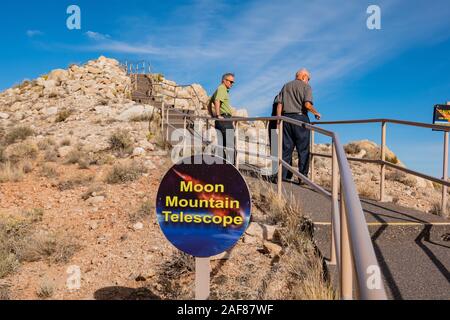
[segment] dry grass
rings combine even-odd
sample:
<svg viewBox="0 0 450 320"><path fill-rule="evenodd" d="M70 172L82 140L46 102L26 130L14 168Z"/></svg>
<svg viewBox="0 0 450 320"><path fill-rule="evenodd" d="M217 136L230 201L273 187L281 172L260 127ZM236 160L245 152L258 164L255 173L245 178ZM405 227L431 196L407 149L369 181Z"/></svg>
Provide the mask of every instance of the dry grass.
<svg viewBox="0 0 450 320"><path fill-rule="evenodd" d="M22 142L10 146L8 152L8 160L14 163L17 163L24 160L29 160L36 159L38 154L38 150L37 146L33 143L29 142Z"/></svg>
<svg viewBox="0 0 450 320"><path fill-rule="evenodd" d="M63 140L62 140L60 144L61 147L66 146L70 146L71 144L71 140L67 138Z"/></svg>
<svg viewBox="0 0 450 320"><path fill-rule="evenodd" d="M55 289L55 284L51 281L47 280L43 280L39 285L39 286L36 291L36 296L41 299L48 299L52 297L54 293Z"/></svg>
<svg viewBox="0 0 450 320"><path fill-rule="evenodd" d="M45 138L47 139L40 140L37 144L39 150L44 151L48 150L49 149L56 144L54 140L50 138Z"/></svg>
<svg viewBox="0 0 450 320"><path fill-rule="evenodd" d="M140 163L134 162L127 163L114 165L112 169L108 173L105 181L109 184L118 184L135 181L135 180L139 179L146 170Z"/></svg>
<svg viewBox="0 0 450 320"><path fill-rule="evenodd" d="M416 179L412 176L405 173L397 170L393 170L386 173L386 178L387 180L396 181L410 187L414 187L418 184L417 183Z"/></svg>
<svg viewBox="0 0 450 320"><path fill-rule="evenodd" d="M73 110L68 109L64 109L60 111L59 111L56 117L55 122L58 123L66 121L72 114L73 112Z"/></svg>
<svg viewBox="0 0 450 320"><path fill-rule="evenodd" d="M44 214L42 209L37 208L32 210L22 212L14 215L10 214L0 213L0 279L5 277L14 272L20 267L20 259L18 255L18 248L24 244L26 244L25 239L31 232L32 225L41 221Z"/></svg>
<svg viewBox="0 0 450 320"><path fill-rule="evenodd" d="M59 174L56 169L56 166L54 165L44 164L41 168L40 172L40 176L51 179L59 176Z"/></svg>
<svg viewBox="0 0 450 320"><path fill-rule="evenodd" d="M89 184L93 181L94 181L95 177L94 175L82 175L80 176L70 177L69 179L62 181L59 182L57 186L60 191L72 190L80 186L83 186Z"/></svg>
<svg viewBox="0 0 450 320"><path fill-rule="evenodd" d="M344 146L345 153L352 155L360 153L362 149L361 149L359 145L355 143L350 143Z"/></svg>
<svg viewBox="0 0 450 320"><path fill-rule="evenodd" d="M52 149L50 149L45 152L44 159L47 162L57 162L58 158L58 154L57 154L56 150Z"/></svg>
<svg viewBox="0 0 450 320"><path fill-rule="evenodd" d="M129 216L130 221L134 223L142 221L149 218L153 213L155 209L155 208L154 204L150 201L145 201L145 202L141 204L140 208L136 211L130 213Z"/></svg>
<svg viewBox="0 0 450 320"><path fill-rule="evenodd" d="M377 200L379 197L379 195L375 187L371 185L366 183L367 184L361 184L357 185L357 188L359 196L362 197L370 199Z"/></svg>
<svg viewBox="0 0 450 320"><path fill-rule="evenodd" d="M272 186L260 179L257 183L251 184L252 193L254 202L261 210L265 211L265 219L267 223L274 222L278 225L278 239L283 248L283 252L280 257L278 262L274 264L271 271L264 280L258 291L258 299L272 299L283 300L287 299L320 300L337 299L336 294L331 285L326 273L326 267L313 241L313 222L304 216L301 208L296 202L279 199Z"/></svg>
<svg viewBox="0 0 450 320"><path fill-rule="evenodd" d="M23 170L18 164L14 164L10 162L5 162L7 163L0 163L0 183L13 182L18 182L22 180L24 176L24 174Z"/></svg>
<svg viewBox="0 0 450 320"><path fill-rule="evenodd" d="M110 148L111 150L119 153L120 154L130 153L132 151L133 143L132 139L128 131L124 130L117 130L110 136L109 141Z"/></svg>
<svg viewBox="0 0 450 320"><path fill-rule="evenodd" d="M19 141L24 140L31 136L35 134L33 130L30 128L26 126L19 126L12 129L12 130L7 133L4 139L7 145L13 144Z"/></svg>

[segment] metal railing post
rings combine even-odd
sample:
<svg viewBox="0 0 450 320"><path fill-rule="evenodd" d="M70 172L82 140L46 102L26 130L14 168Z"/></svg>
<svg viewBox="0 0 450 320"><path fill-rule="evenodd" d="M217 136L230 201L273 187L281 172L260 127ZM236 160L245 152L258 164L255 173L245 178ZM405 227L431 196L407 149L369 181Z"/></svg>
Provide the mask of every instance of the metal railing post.
<svg viewBox="0 0 450 320"><path fill-rule="evenodd" d="M443 166L443 180L447 181L448 177L448 151L449 137L449 133L447 130L444 134L444 145ZM447 217L448 213L447 207L448 199L448 192L447 194L448 187L444 185L442 187L442 193L441 212L442 216Z"/></svg>
<svg viewBox="0 0 450 320"><path fill-rule="evenodd" d="M351 251L349 233L347 217L346 207L344 197L344 189L341 181L340 204L340 218L341 238L340 243L341 247L340 258L341 258L340 265L340 289L341 299L346 300L353 300L353 276L352 255Z"/></svg>
<svg viewBox="0 0 450 320"><path fill-rule="evenodd" d="M314 130L311 130L311 134L310 149L310 169L311 173L310 174L310 178L312 182L315 182L314 177L315 177L315 173L314 156L314 150L315 138L315 134Z"/></svg>
<svg viewBox="0 0 450 320"><path fill-rule="evenodd" d="M183 158L186 152L187 142L186 135L187 137L187 118L185 115L184 119L183 128L183 137L184 135L183 142ZM190 141L190 146L192 143L192 141Z"/></svg>
<svg viewBox="0 0 450 320"><path fill-rule="evenodd" d="M239 160L238 156L239 156L238 148L239 134L238 129L239 131L239 122L235 122L235 133L234 140L235 140L234 144L235 162L235 166L239 171Z"/></svg>
<svg viewBox="0 0 450 320"><path fill-rule="evenodd" d="M165 138L164 129L165 113L165 109L164 102L162 102L161 109L161 135L164 140ZM164 142L166 142L165 140Z"/></svg>
<svg viewBox="0 0 450 320"><path fill-rule="evenodd" d="M278 127L279 132L278 133L278 179L277 183L278 189L278 196L281 200L282 196L282 176L283 166L282 162L283 156L283 124L284 124L283 120L281 120Z"/></svg>
<svg viewBox="0 0 450 320"><path fill-rule="evenodd" d="M169 141L169 108L167 108L166 113L166 141Z"/></svg>
<svg viewBox="0 0 450 320"><path fill-rule="evenodd" d="M332 238L331 245L330 265L336 265L338 260L340 259L340 230L339 207L339 194L338 196L339 188L339 170L334 140L333 138L332 151L332 200L331 223L331 236Z"/></svg>
<svg viewBox="0 0 450 320"><path fill-rule="evenodd" d="M385 175L386 167L384 163L386 159L386 128L387 124L383 120L382 124L381 153L381 160L384 162L381 164L380 183L380 201L384 203L385 197Z"/></svg>

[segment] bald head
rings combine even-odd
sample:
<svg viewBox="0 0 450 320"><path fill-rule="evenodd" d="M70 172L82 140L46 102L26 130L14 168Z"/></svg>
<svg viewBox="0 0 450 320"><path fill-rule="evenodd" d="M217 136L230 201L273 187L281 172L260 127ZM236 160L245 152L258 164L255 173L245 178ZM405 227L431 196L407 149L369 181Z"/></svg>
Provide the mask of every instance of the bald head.
<svg viewBox="0 0 450 320"><path fill-rule="evenodd" d="M304 68L300 70L296 73L296 79L299 80L305 81L306 79L309 83L310 77L311 79L310 72L306 69Z"/></svg>

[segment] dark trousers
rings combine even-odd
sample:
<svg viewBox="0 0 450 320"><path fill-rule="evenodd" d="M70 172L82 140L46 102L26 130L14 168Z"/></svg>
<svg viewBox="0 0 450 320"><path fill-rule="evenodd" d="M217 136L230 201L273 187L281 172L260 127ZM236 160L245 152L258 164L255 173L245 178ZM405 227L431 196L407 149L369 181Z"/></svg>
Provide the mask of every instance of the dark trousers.
<svg viewBox="0 0 450 320"><path fill-rule="evenodd" d="M297 150L299 161L298 165L299 167L299 172L308 177L309 168L310 146L310 130L289 123L283 122L283 160L291 165L292 165L292 155L295 147ZM307 115L293 114L287 114L284 116L307 123L310 123L310 119ZM282 172L283 179L290 179L293 174L283 167L283 174Z"/></svg>
<svg viewBox="0 0 450 320"><path fill-rule="evenodd" d="M233 142L234 145L234 127L233 122L216 120L215 123L215 127L218 132L218 134L220 133L222 137L222 146L223 148L227 147L227 142ZM223 158L227 160L231 163L234 163L234 151L230 150L223 149ZM227 130L233 130L230 132L228 132L229 139L227 140ZM232 116L224 116L224 118L229 118ZM231 141L227 141L230 139L231 139ZM232 147L231 145L228 147ZM220 138L219 141L217 142L220 142Z"/></svg>

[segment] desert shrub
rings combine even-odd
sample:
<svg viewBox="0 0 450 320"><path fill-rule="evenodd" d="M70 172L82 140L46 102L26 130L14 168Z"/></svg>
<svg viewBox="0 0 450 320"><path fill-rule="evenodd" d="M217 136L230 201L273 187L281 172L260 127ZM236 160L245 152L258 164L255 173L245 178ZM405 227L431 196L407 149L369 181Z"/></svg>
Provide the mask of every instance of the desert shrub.
<svg viewBox="0 0 450 320"><path fill-rule="evenodd" d="M96 178L92 175L87 175L85 176L78 176L70 178L69 179L64 181L60 181L57 186L60 191L63 191L75 189L77 187L85 185L90 183Z"/></svg>
<svg viewBox="0 0 450 320"><path fill-rule="evenodd" d="M146 172L145 168L141 164L136 162L121 164L114 165L107 175L106 180L107 184L117 184L135 181L140 178L142 174Z"/></svg>
<svg viewBox="0 0 450 320"><path fill-rule="evenodd" d="M184 274L191 272L195 270L195 259L191 256L177 250L168 260L164 261L162 268L165 277L176 278L180 277Z"/></svg>
<svg viewBox="0 0 450 320"><path fill-rule="evenodd" d="M64 110L60 110L57 115L55 121L57 123L63 122L65 121L72 115L73 111L69 109L62 109Z"/></svg>
<svg viewBox="0 0 450 320"><path fill-rule="evenodd" d="M374 186L369 184L362 184L357 186L358 192L360 197L365 197L365 198L377 200L379 196L377 191L376 191Z"/></svg>
<svg viewBox="0 0 450 320"><path fill-rule="evenodd" d="M58 158L58 155L56 150L52 149L48 150L47 150L44 155L44 160L47 162L57 162Z"/></svg>
<svg viewBox="0 0 450 320"><path fill-rule="evenodd" d="M143 113L145 114L137 115L133 116L130 120L132 122L150 122L148 121L152 120L152 115L148 113Z"/></svg>
<svg viewBox="0 0 450 320"><path fill-rule="evenodd" d="M362 151L361 150L360 146L355 143L350 143L344 146L345 153L346 152L348 154L357 154Z"/></svg>
<svg viewBox="0 0 450 320"><path fill-rule="evenodd" d="M48 280L44 280L44 281L40 283L38 289L37 287L36 293L37 297L41 299L48 299L52 297L54 293L55 286L53 282L51 282Z"/></svg>
<svg viewBox="0 0 450 320"><path fill-rule="evenodd" d="M17 144L16 144L9 147L8 156L8 160L14 163L17 163L23 160L25 160L36 159L36 158L38 154L38 149L36 145L30 142L22 142Z"/></svg>
<svg viewBox="0 0 450 320"><path fill-rule="evenodd" d="M22 169L23 173L27 174L32 172L33 170L33 164L30 162L29 161L25 161L22 165Z"/></svg>
<svg viewBox="0 0 450 320"><path fill-rule="evenodd" d="M79 247L73 239L66 235L44 232L34 232L26 235L21 242L19 239L15 249L18 260L22 262L34 262L42 260L46 260L52 263L67 263Z"/></svg>
<svg viewBox="0 0 450 320"><path fill-rule="evenodd" d="M127 131L123 130L119 130L117 131L116 131L110 136L109 141L110 149L121 153L128 153L132 151L133 142L131 137L129 133Z"/></svg>
<svg viewBox="0 0 450 320"><path fill-rule="evenodd" d="M413 177L402 172L397 170L393 170L386 173L386 176L385 176L387 180L396 181L408 186L413 187L417 186L417 180Z"/></svg>
<svg viewBox="0 0 450 320"><path fill-rule="evenodd" d="M20 126L13 128L5 137L5 141L7 145L13 144L19 141L24 140L29 137L35 135L34 131L30 128L26 126Z"/></svg>
<svg viewBox="0 0 450 320"><path fill-rule="evenodd" d="M55 141L54 140L50 138L45 138L47 139L40 140L37 145L39 149L39 150L44 151L48 150L50 148L55 145Z"/></svg>
<svg viewBox="0 0 450 320"><path fill-rule="evenodd" d="M22 169L18 164L14 164L10 162L5 162L7 163L0 163L0 183L11 182L18 182L22 180L24 174Z"/></svg>
<svg viewBox="0 0 450 320"><path fill-rule="evenodd" d="M64 139L63 139L60 144L60 146L70 146L71 144L71 140L68 138Z"/></svg>
<svg viewBox="0 0 450 320"><path fill-rule="evenodd" d="M141 204L140 208L136 211L132 211L129 215L130 221L134 223L137 222L144 220L150 217L151 215L154 211L155 207L151 201L145 201L145 202Z"/></svg>
<svg viewBox="0 0 450 320"><path fill-rule="evenodd" d="M51 179L54 178L58 177L59 174L58 173L56 169L56 166L52 165L44 164L41 168L40 172L40 176Z"/></svg>

